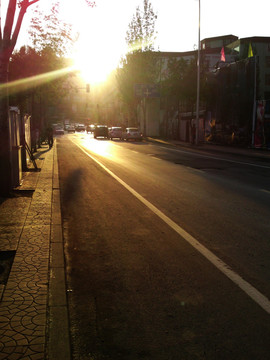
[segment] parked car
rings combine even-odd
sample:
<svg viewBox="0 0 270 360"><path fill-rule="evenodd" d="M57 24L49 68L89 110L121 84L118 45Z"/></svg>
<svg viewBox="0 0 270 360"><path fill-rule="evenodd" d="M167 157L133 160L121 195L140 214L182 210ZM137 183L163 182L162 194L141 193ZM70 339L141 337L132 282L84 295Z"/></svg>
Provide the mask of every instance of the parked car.
<svg viewBox="0 0 270 360"><path fill-rule="evenodd" d="M87 125L86 131L88 132L86 133L93 133L95 129L95 125L91 124L92 125Z"/></svg>
<svg viewBox="0 0 270 360"><path fill-rule="evenodd" d="M64 135L64 128L61 126L55 126L54 131L55 135Z"/></svg>
<svg viewBox="0 0 270 360"><path fill-rule="evenodd" d="M101 137L107 138L109 137L108 132L108 127L105 125L97 125L94 130L94 138Z"/></svg>
<svg viewBox="0 0 270 360"><path fill-rule="evenodd" d="M85 125L81 124L78 124L75 129L77 132L84 132L86 130Z"/></svg>
<svg viewBox="0 0 270 360"><path fill-rule="evenodd" d="M122 128L120 127L111 127L109 130L109 137L110 139L117 138L122 139Z"/></svg>
<svg viewBox="0 0 270 360"><path fill-rule="evenodd" d="M143 136L141 132L140 132L138 128L132 127L128 127L130 128L126 128L124 132L122 134L122 139L127 140L137 140L141 141L143 140Z"/></svg>
<svg viewBox="0 0 270 360"><path fill-rule="evenodd" d="M71 125L67 128L67 132L70 133L75 133L75 127Z"/></svg>

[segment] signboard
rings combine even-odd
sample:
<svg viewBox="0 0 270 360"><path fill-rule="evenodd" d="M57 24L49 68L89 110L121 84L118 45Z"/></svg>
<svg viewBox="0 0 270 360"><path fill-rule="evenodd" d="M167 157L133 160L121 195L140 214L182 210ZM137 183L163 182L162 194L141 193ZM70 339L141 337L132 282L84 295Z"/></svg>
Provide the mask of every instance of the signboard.
<svg viewBox="0 0 270 360"><path fill-rule="evenodd" d="M134 92L136 97L149 98L155 98L160 96L159 89L159 85L157 84L145 84L141 83L143 84L135 84L134 87Z"/></svg>

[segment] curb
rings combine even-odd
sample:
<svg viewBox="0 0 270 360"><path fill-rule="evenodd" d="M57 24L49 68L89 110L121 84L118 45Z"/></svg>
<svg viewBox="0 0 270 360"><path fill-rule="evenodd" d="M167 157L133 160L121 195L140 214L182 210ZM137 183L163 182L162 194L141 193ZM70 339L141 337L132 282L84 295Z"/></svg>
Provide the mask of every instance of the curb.
<svg viewBox="0 0 270 360"><path fill-rule="evenodd" d="M47 334L48 332L47 359L68 360L72 359L71 358L69 327L69 322L66 287L65 265L64 252L64 247L62 229L62 224L60 200L60 193L58 172L57 145L57 141L55 140L53 148L54 149L53 170L52 201L51 233L50 238L50 249L49 272L48 313Z"/></svg>

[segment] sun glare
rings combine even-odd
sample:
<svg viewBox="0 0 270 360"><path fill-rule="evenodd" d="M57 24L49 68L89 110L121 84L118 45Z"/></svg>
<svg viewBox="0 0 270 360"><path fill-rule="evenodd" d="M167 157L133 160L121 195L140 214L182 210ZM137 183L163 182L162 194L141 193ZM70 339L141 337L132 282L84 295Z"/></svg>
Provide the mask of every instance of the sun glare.
<svg viewBox="0 0 270 360"><path fill-rule="evenodd" d="M108 76L117 66L122 55L126 52L124 39L120 35L125 34L126 28L120 21L114 21L112 26L112 11L115 11L115 7L110 0L105 0L101 2L94 8L87 7L85 0L80 0L80 6L74 8L74 5L67 6L63 7L63 14L69 18L74 25L74 29L78 32L79 36L73 56L74 60L75 68L81 72L81 76L86 83L97 84L106 81Z"/></svg>
<svg viewBox="0 0 270 360"><path fill-rule="evenodd" d="M120 58L120 52L114 44L108 44L106 39L102 39L102 37L99 37L99 42L94 42L88 39L88 43L86 40L79 42L77 48L74 58L75 68L79 70L83 79L84 79L86 83L97 84L106 81L111 72L116 68L119 62Z"/></svg>
<svg viewBox="0 0 270 360"><path fill-rule="evenodd" d="M89 59L86 55L82 53L78 53L75 58L75 68L79 71L81 76L86 83L96 84L105 81L107 76L105 73L104 68L98 60L93 58Z"/></svg>

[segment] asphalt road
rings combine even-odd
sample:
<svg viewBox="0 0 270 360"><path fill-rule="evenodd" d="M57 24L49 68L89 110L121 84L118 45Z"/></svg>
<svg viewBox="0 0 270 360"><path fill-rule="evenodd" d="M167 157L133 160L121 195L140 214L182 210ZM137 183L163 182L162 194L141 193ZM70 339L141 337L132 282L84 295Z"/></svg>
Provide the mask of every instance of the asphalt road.
<svg viewBox="0 0 270 360"><path fill-rule="evenodd" d="M139 143L101 140L95 140L88 134L70 134L57 138L62 211L67 269L67 279L73 359L109 359L126 360L149 359L153 360L208 359L268 359L270 350L270 301L270 236L270 189L269 182L270 168L267 163L239 156L225 155L168 147L145 142Z"/></svg>

